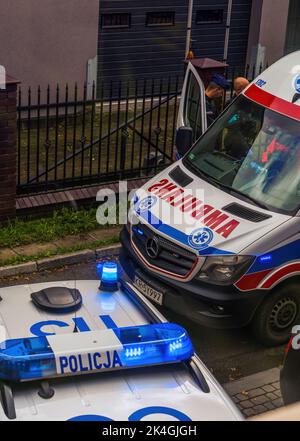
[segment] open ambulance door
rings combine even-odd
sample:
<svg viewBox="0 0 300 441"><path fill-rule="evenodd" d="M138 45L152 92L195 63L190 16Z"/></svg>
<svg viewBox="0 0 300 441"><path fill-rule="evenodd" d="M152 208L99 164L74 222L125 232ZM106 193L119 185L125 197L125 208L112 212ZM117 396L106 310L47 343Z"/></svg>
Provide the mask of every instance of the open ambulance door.
<svg viewBox="0 0 300 441"><path fill-rule="evenodd" d="M207 129L207 122L205 96L205 90L204 85L197 71L193 65L189 63L187 68L184 82L182 92L177 123L176 146L180 158L189 150L192 145Z"/></svg>

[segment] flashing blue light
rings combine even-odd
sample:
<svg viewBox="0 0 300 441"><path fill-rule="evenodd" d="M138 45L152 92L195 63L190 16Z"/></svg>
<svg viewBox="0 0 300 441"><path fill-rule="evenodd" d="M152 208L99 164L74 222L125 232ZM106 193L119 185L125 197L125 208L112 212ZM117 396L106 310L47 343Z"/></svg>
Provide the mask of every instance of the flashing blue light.
<svg viewBox="0 0 300 441"><path fill-rule="evenodd" d="M61 372L76 375L88 372L98 372L117 368L122 369L180 362L188 360L194 353L191 341L186 331L178 325L169 323L118 328L112 329L119 340L118 346L113 345L109 348L101 346L101 333L106 331L99 331L99 346L88 352L86 348L82 348L82 351L70 354L67 347L64 352L54 354L48 340L47 336L8 340L0 344L0 379L14 381L24 381L65 375ZM80 334L70 334L70 339L79 338ZM106 360L106 363L98 363L102 358ZM63 369L59 370L59 363L63 364ZM67 369L70 362L70 372Z"/></svg>
<svg viewBox="0 0 300 441"><path fill-rule="evenodd" d="M137 233L142 236L144 235L144 232L139 228L135 226L133 227L133 231Z"/></svg>
<svg viewBox="0 0 300 441"><path fill-rule="evenodd" d="M268 262L272 261L272 255L270 254L266 255L264 255L259 257L259 260L261 263Z"/></svg>
<svg viewBox="0 0 300 441"><path fill-rule="evenodd" d="M118 265L116 262L109 261L105 262L97 263L97 272L100 279L101 280L101 284L100 289L115 290L117 289L117 285L119 278L119 272Z"/></svg>

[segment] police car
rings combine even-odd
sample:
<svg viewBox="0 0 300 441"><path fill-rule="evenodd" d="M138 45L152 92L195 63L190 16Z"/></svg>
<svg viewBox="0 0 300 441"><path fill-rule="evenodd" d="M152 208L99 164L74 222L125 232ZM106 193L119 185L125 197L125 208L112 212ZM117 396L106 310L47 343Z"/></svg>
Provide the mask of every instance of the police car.
<svg viewBox="0 0 300 441"><path fill-rule="evenodd" d="M170 421L213 420L238 420L243 419L239 411L195 353L187 332L178 325L169 323L132 284L119 276L118 264L111 262L100 262L97 267L101 282L100 288L98 280L57 282L15 286L0 289L0 421L13 420L126 421L155 420Z"/></svg>
<svg viewBox="0 0 300 441"><path fill-rule="evenodd" d="M179 113L177 137L177 151L189 150L183 158L156 176L137 192L133 206L131 220L121 234L123 246L121 261L124 269L134 284L153 301L208 326L219 328L247 326L250 322L257 339L268 345L278 345L288 340L291 328L300 318L300 70L300 52L295 52L280 60L261 74L220 116L208 130L205 114L205 90L196 69L190 63L185 79Z"/></svg>

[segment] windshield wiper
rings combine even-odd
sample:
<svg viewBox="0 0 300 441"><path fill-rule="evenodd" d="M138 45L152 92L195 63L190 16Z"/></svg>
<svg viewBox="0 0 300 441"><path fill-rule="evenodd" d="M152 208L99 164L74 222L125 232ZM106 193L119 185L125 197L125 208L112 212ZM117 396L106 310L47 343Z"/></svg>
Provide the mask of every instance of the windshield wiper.
<svg viewBox="0 0 300 441"><path fill-rule="evenodd" d="M263 209L270 211L269 206L265 204L262 202L258 201L254 198L248 195L247 195L240 191L235 189L231 189L231 193L235 193L241 196L247 200L248 200L257 206ZM232 187L227 187L230 188Z"/></svg>
<svg viewBox="0 0 300 441"><path fill-rule="evenodd" d="M220 188L228 190L229 193L233 195L234 194L236 194L249 201L259 207L266 210L270 211L269 207L265 204L248 195L247 195L241 191L233 188L230 186L218 181L213 178L210 177L210 180L217 184Z"/></svg>
<svg viewBox="0 0 300 441"><path fill-rule="evenodd" d="M265 204L256 200L256 199L250 196L245 194L239 190L235 189L234 189L230 186L223 183L217 180L211 176L204 172L198 168L190 161L189 160L189 164L191 168L195 171L195 174L199 174L198 175L214 185L221 189L225 189L231 194L236 194L249 201L253 204L263 209L270 211L269 207Z"/></svg>

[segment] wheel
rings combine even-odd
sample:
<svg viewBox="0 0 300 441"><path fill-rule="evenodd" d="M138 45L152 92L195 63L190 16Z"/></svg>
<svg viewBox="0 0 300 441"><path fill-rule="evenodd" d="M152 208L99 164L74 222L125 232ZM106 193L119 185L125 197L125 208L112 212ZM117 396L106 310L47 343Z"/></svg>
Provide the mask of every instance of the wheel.
<svg viewBox="0 0 300 441"><path fill-rule="evenodd" d="M267 346L276 346L286 343L289 339L292 327L296 324L300 324L300 294L298 294L299 286L297 283L290 284L280 287L268 295L256 312L252 322L252 330L257 339Z"/></svg>

